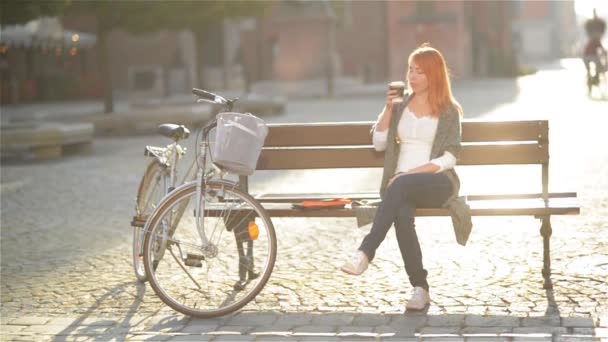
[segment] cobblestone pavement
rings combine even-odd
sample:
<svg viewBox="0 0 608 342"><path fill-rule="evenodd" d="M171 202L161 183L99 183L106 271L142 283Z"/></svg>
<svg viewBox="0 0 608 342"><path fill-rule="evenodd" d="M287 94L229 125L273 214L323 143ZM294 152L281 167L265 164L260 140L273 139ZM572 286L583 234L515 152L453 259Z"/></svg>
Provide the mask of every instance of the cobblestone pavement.
<svg viewBox="0 0 608 342"><path fill-rule="evenodd" d="M539 221L524 217L474 218L474 230L466 247L456 245L448 218L421 218L416 221L431 285L432 304L426 313L402 313L410 290L394 236L390 233L369 270L359 278L337 273L337 267L352 251L370 227L356 229L355 219L274 219L279 245L277 264L267 287L242 311L222 318L206 320L186 318L163 305L148 285L136 283L130 262L131 219L137 183L146 163L141 152L144 145L164 142L156 137L112 138L96 139L92 154L43 163L4 163L1 172L1 312L0 340L231 340L446 340L588 340L608 338L608 151L602 143L608 123L608 102L589 100L585 94L582 68L573 60L546 68L534 75L513 80L481 81L457 92L468 118L515 119L549 118L551 149L550 190L578 190L583 212L577 217L553 217L552 260L554 291L543 291L541 282L542 252ZM252 192L268 190L376 190L380 170L330 170L301 172L260 173L252 183ZM279 122L373 120L383 99L361 98L348 101L290 101L287 115L270 119ZM460 168L464 193L539 191L540 170L527 168Z"/></svg>

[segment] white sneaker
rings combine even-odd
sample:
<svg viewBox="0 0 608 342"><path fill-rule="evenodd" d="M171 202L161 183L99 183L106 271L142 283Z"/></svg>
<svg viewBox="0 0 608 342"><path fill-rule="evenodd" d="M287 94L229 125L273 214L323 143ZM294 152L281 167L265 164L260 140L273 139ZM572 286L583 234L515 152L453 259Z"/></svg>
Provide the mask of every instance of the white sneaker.
<svg viewBox="0 0 608 342"><path fill-rule="evenodd" d="M424 288L420 287L415 287L413 291L412 295L406 306L406 310L423 310L430 302L430 296L428 292Z"/></svg>
<svg viewBox="0 0 608 342"><path fill-rule="evenodd" d="M368 267L369 262L368 258L364 252L357 250L351 260L347 262L339 268L342 270L342 271L351 275L359 275L363 273Z"/></svg>

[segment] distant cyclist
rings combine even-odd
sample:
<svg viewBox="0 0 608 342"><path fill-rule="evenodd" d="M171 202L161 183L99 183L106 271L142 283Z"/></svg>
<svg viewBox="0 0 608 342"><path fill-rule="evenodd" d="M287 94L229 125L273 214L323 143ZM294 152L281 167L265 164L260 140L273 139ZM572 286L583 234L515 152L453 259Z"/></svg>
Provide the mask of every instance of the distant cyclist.
<svg viewBox="0 0 608 342"><path fill-rule="evenodd" d="M589 92L591 92L591 86L599 84L599 74L605 71L606 65L604 65L605 59L606 51L601 42L601 38L605 32L606 24L604 20L598 17L595 8L593 11L593 18L586 21L585 24L585 30L589 39L585 45L584 49L583 58L587 72L587 83ZM594 66L592 75L591 64L595 65Z"/></svg>

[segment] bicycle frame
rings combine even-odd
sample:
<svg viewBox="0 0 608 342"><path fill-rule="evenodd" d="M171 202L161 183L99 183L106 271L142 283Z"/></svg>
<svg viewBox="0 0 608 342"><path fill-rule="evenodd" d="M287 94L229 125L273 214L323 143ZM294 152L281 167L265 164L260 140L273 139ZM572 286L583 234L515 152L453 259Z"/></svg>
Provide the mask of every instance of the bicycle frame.
<svg viewBox="0 0 608 342"><path fill-rule="evenodd" d="M209 241L205 233L201 218L205 208L201 208L201 197L204 191L204 185L207 180L211 179L215 176L219 176L219 181L224 181L224 175L227 173L212 163L212 169L206 175L205 172L207 165L207 150L209 146L207 139L210 132L216 125L215 120L212 123L202 128L202 139L196 143L199 153L193 160L180 183L181 185L192 184L186 180L191 179L196 182L196 199L195 220L200 238L202 243L201 248L206 251L210 245ZM169 145L162 156L156 156L161 164L170 166L170 186L166 188L164 199L176 188L177 170L177 164L186 151L176 142ZM159 259L163 257L168 239L172 235L181 219L188 202L184 202L176 212L169 215L169 222L168 229L163 229L163 235L159 247L155 256ZM205 101L215 103L225 104L228 110L232 110L235 100L227 100L221 97L215 96L213 101L202 99L198 101ZM169 164L165 161L173 156L173 162ZM226 182L234 187L238 186L238 183ZM195 165L198 165L196 174L192 174ZM148 231L147 222L144 231L145 235Z"/></svg>

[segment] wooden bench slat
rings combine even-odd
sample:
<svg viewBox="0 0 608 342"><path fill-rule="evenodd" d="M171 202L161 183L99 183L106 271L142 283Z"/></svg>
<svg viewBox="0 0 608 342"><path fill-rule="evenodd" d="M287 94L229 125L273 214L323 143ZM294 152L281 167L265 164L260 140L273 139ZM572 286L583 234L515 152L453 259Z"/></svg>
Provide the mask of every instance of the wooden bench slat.
<svg viewBox="0 0 608 342"><path fill-rule="evenodd" d="M383 153L377 152L372 146L357 146L359 147L299 148L286 148L282 149L270 148L264 148L257 163L257 170L307 169L334 168L351 168L382 167L384 162ZM548 144L532 144L495 144L465 145L462 149L458 165L489 165L512 164L539 164L548 162Z"/></svg>
<svg viewBox="0 0 608 342"><path fill-rule="evenodd" d="M380 198L378 192L360 192L356 193L296 193L274 194L268 193L252 195L258 200L265 203L294 203L309 200L340 199L344 198L354 200L376 200ZM542 193L529 193L525 194L511 194L489 195L465 195L468 201L486 200L531 199L537 199L542 198ZM547 198L576 198L577 194L574 192L562 192L558 193L549 193Z"/></svg>
<svg viewBox="0 0 608 342"><path fill-rule="evenodd" d="M265 147L326 146L355 145L369 145L371 141L371 129L374 122L344 122L340 123L287 124L269 124L269 133L265 141ZM491 142L514 141L548 141L548 122L542 120L520 121L503 121L491 122L469 121L464 120L462 124L462 130L463 142Z"/></svg>
<svg viewBox="0 0 608 342"><path fill-rule="evenodd" d="M576 198L555 198L549 200L547 206L542 199L530 200L498 200L468 201L473 216L515 216L522 215L535 216L558 215L576 215L580 213L580 207ZM284 203L278 204L266 204L263 205L272 217L355 217L355 211L350 208L338 209L293 209L289 205ZM416 216L448 216L449 212L445 209L441 208L418 208L416 211Z"/></svg>
<svg viewBox="0 0 608 342"><path fill-rule="evenodd" d="M506 122L500 121L493 122L469 121L463 121L462 126L462 142L490 142L513 141L548 141L548 121L544 120L530 121L510 121Z"/></svg>
<svg viewBox="0 0 608 342"><path fill-rule="evenodd" d="M531 209L526 208L496 209L491 208L483 209L471 209L471 216L534 216L565 215L579 215L581 210L577 207L571 207L569 208L553 208ZM271 209L268 212L271 217L315 217L321 218L346 217L355 217L355 212L349 209L334 209L312 210ZM416 216L420 217L443 216L449 216L447 209L416 209Z"/></svg>

